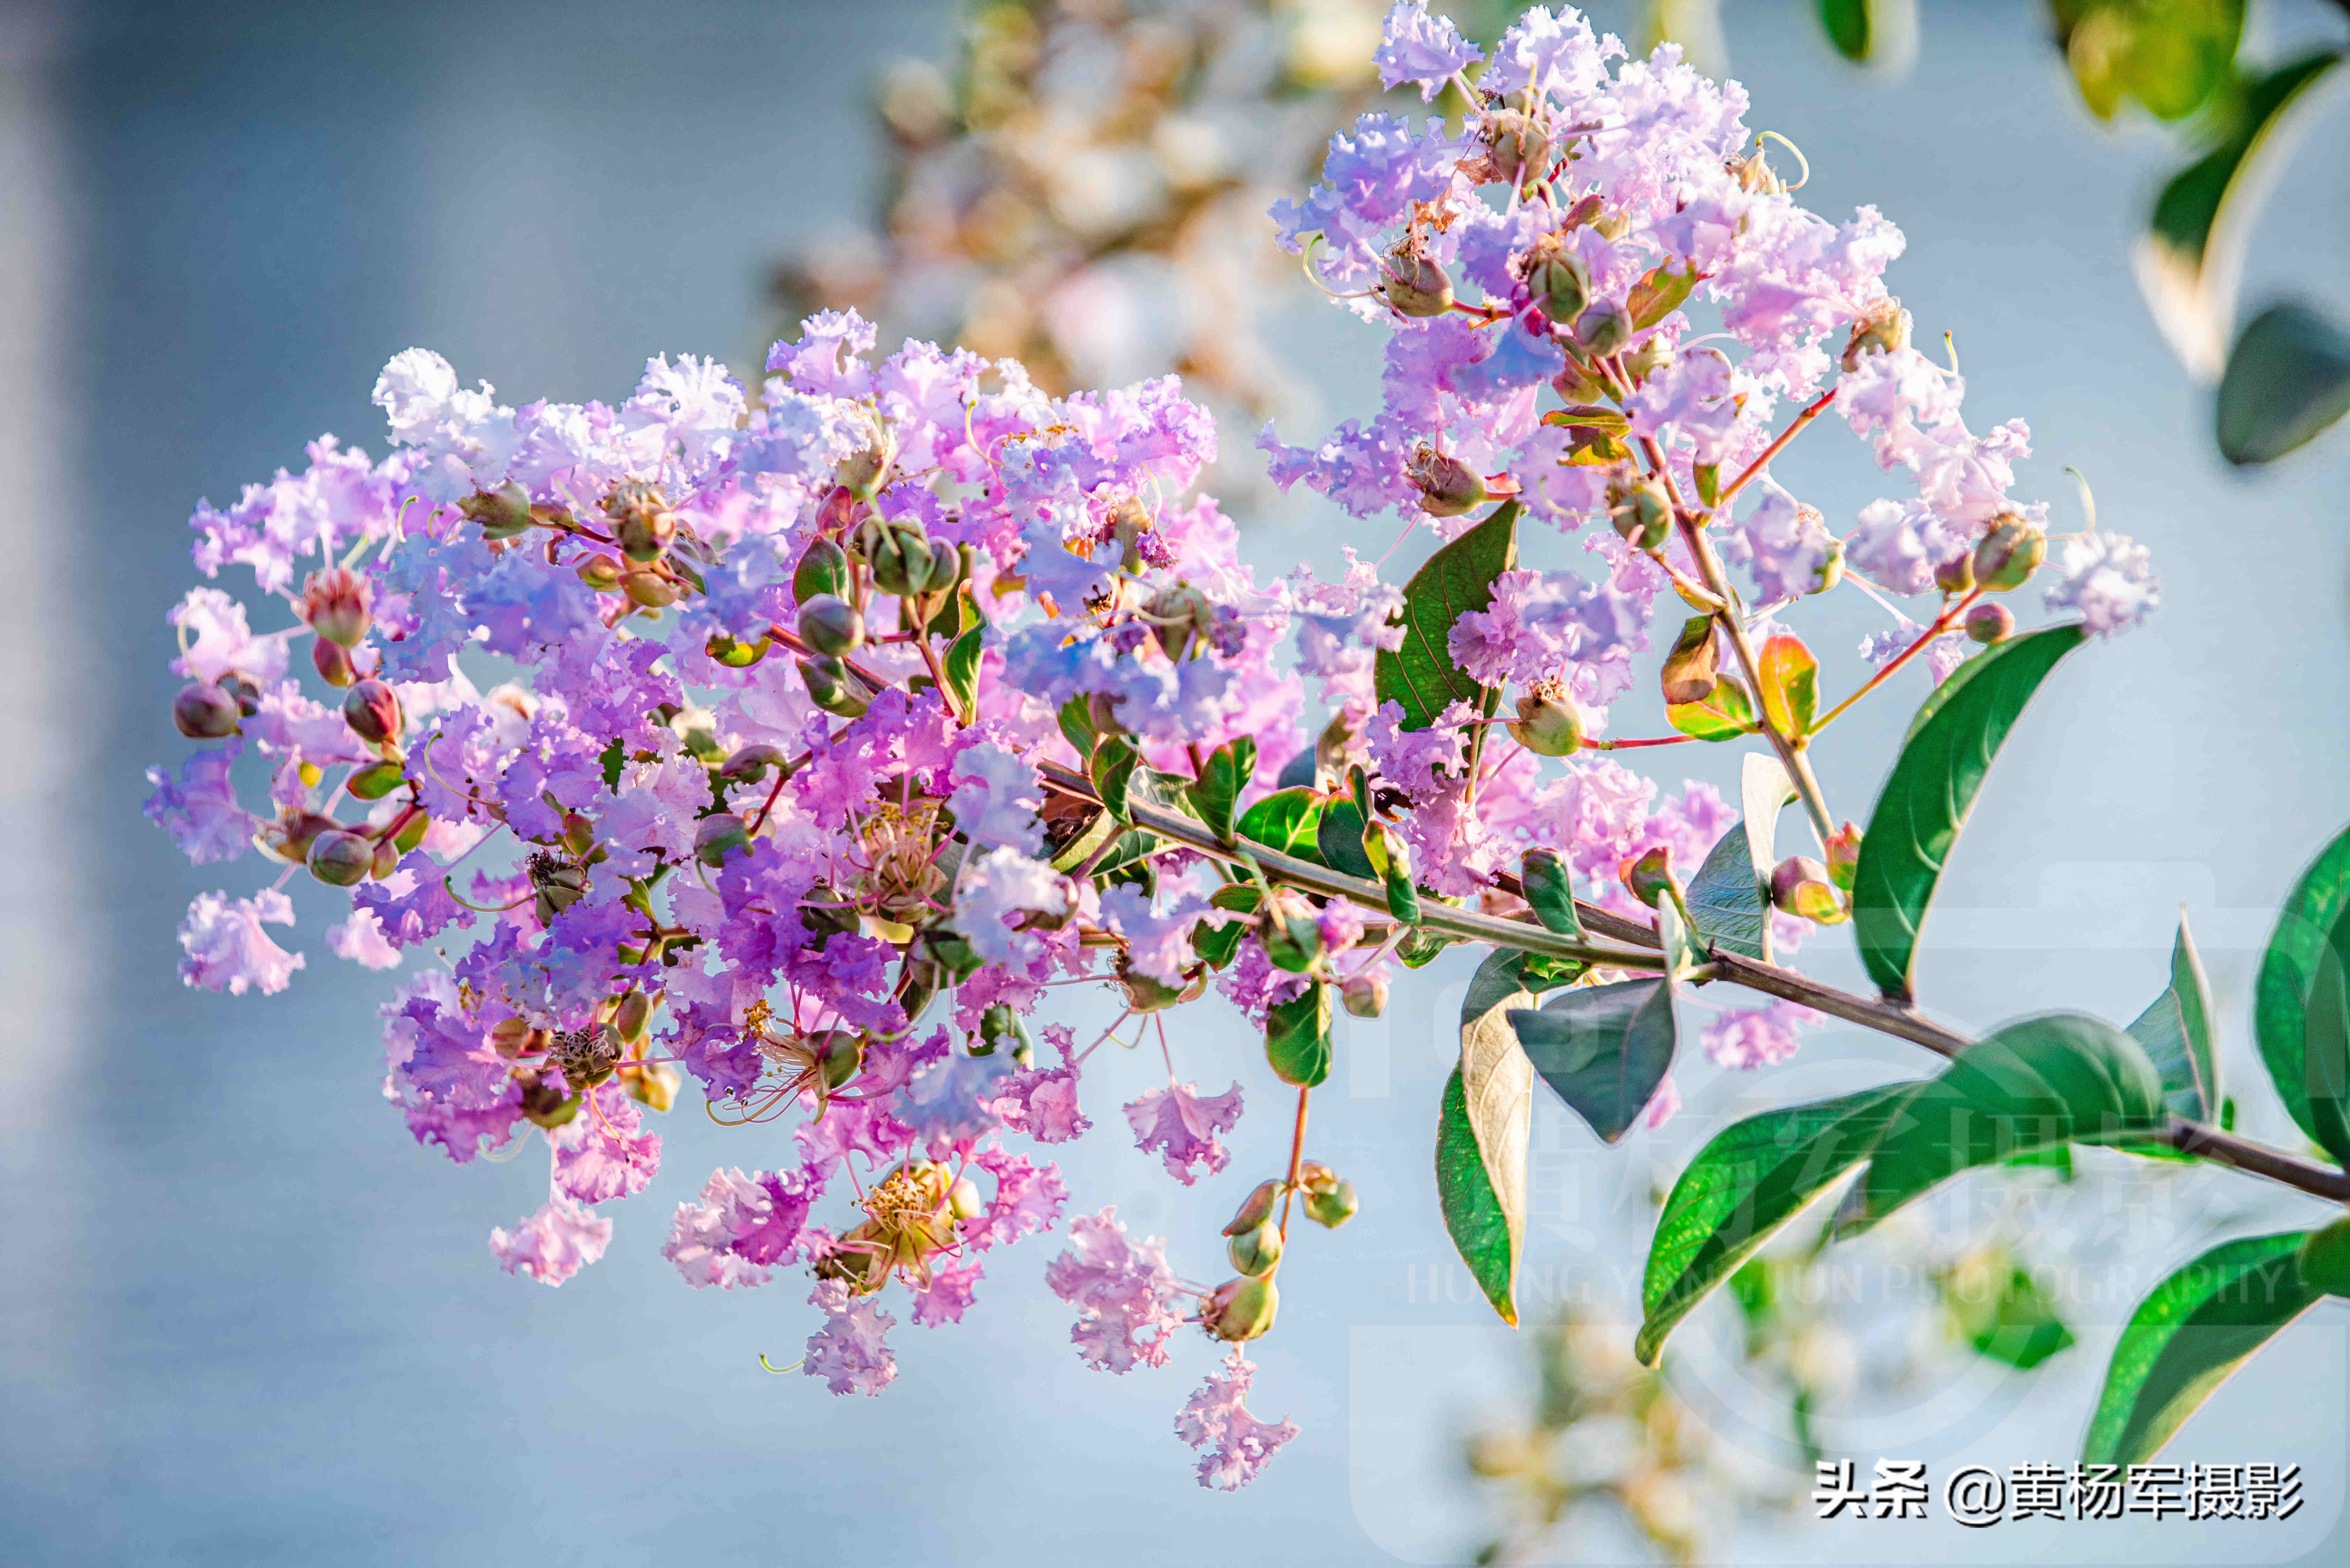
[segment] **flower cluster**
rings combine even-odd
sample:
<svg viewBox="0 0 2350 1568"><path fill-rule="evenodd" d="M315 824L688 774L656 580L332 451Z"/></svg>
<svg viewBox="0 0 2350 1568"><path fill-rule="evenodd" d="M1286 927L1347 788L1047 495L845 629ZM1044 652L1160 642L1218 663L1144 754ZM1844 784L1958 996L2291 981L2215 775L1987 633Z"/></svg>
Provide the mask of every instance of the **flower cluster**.
<svg viewBox="0 0 2350 1568"><path fill-rule="evenodd" d="M2007 634L1980 613L2041 565L2040 512L2007 500L2021 426L1974 438L1958 418L1958 381L1918 356L1878 275L1901 241L1873 210L1835 226L1800 208L1740 125L1744 100L1659 52L1626 64L1575 15L1529 11L1470 85L1480 54L1414 0L1390 14L1378 68L1430 94L1457 78L1479 107L1461 131L1374 115L1332 142L1322 186L1277 213L1284 234L1391 334L1381 413L1306 450L1263 440L1278 479L1312 484L1361 517L1399 505L1451 540L1540 515L1596 556L1592 575L1503 567L1476 604L1407 649L1412 595L1353 556L1340 580L1256 577L1197 475L1216 455L1213 422L1172 380L1048 396L1017 362L910 342L885 358L855 314L819 313L770 354L755 397L714 362L656 358L623 403L504 405L424 349L397 355L375 388L393 446L382 462L322 436L307 464L193 516L197 566L250 572L254 601L203 585L172 610L185 761L153 772L148 813L200 865L257 853L278 875L247 897L204 893L180 930L190 985L281 992L306 959L278 945L295 874L348 895L328 950L374 970L422 960L383 1011L387 1098L416 1137L460 1164L547 1145L548 1201L489 1244L506 1271L556 1286L608 1247L611 1206L655 1180L661 1140L644 1127L691 1078L719 1120L792 1126L787 1157L718 1172L675 1210L663 1252L694 1288L748 1289L805 1266L821 1320L803 1366L835 1393L877 1393L896 1376L886 1292L922 1327L961 1321L993 1251L1059 1224L1067 1198L1056 1168L1016 1148L1082 1137L1085 1047L1033 1015L1050 986L1111 985L1138 1029L1157 1025L1168 1081L1122 1108L1139 1148L1185 1185L1224 1171L1244 1087L1207 1094L1225 1064L1180 1075L1159 1015L1211 985L1266 1029L1273 1068L1302 1098L1287 1170L1255 1186L1224 1232L1234 1279L1192 1286L1103 1208L1046 1270L1086 1360L1110 1372L1164 1364L1179 1323L1236 1346L1272 1327L1291 1210L1334 1228L1356 1210L1354 1185L1303 1154L1304 1096L1328 1072L1330 1001L1376 1014L1393 972L1464 938L1458 909L1523 915L1538 864L1618 918L1640 919L1722 840L1737 814L1703 785L1671 795L1596 751L1645 743L1603 738L1668 587L1698 611L1664 662L1678 740L1794 734L1749 643L1785 668L1802 644L1744 609L1716 554L1744 564L1765 611L1855 574L1896 595L1940 586L1944 607L1888 668L1959 626L1983 643ZM1847 539L1765 478L1778 408L1833 404L1919 493L1871 507ZM1243 1407L1253 1368L1235 1350L1177 1419L1209 1486L1242 1485L1296 1431ZM2152 605L2143 551L2100 535L2067 544L2053 602L2110 631ZM1792 857L1772 881L1780 945L1840 911L1852 845L1814 811L1828 864ZM1785 1006L1709 1034L1718 1059L1753 1066L1788 1054L1808 1011ZM1485 700L1430 702L1389 670L1417 658ZM1679 1103L1669 1076L1648 1107L1651 1126ZM1703 342L1685 305L1721 316Z"/></svg>

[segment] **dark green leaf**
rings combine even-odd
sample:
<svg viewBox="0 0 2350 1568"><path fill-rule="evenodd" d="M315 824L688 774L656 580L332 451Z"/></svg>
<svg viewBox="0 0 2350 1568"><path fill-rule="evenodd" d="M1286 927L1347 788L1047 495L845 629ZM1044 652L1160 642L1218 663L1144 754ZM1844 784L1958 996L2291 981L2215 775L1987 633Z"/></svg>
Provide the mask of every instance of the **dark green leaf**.
<svg viewBox="0 0 2350 1568"><path fill-rule="evenodd" d="M1315 787L1318 782L1315 756L1313 747L1305 747L1294 755L1282 770L1276 781L1276 788L1284 790L1298 787Z"/></svg>
<svg viewBox="0 0 2350 1568"><path fill-rule="evenodd" d="M1979 1355L2028 1371L2076 1342L2056 1310L2054 1302L2032 1276L2020 1267L2012 1267L1997 1293L1981 1301L1961 1300L1950 1303L1970 1345Z"/></svg>
<svg viewBox="0 0 2350 1568"><path fill-rule="evenodd" d="M1130 792L1140 758L1138 749L1124 736L1112 736L1101 741L1090 754L1089 779L1107 809L1119 821L1128 821Z"/></svg>
<svg viewBox="0 0 2350 1568"><path fill-rule="evenodd" d="M1094 723L1088 697L1081 695L1072 698L1062 705L1058 716L1059 730L1080 758L1090 757L1102 738L1102 731Z"/></svg>
<svg viewBox="0 0 2350 1568"><path fill-rule="evenodd" d="M1579 942L1586 939L1575 908L1569 872L1555 854L1546 850L1528 851L1523 858L1520 879L1523 896L1534 915L1546 930Z"/></svg>
<svg viewBox="0 0 2350 1568"><path fill-rule="evenodd" d="M1322 858L1316 846L1316 834L1323 807L1320 795L1311 788L1289 788L1260 799L1243 815L1235 829L1240 836L1285 854L1317 861Z"/></svg>
<svg viewBox="0 0 2350 1568"><path fill-rule="evenodd" d="M1415 928L1398 945L1397 955L1408 968L1416 969L1424 967L1456 941L1452 937L1423 928Z"/></svg>
<svg viewBox="0 0 2350 1568"><path fill-rule="evenodd" d="M1254 740L1244 737L1225 742L1204 759L1201 775L1187 790L1195 814L1221 843L1231 843L1232 836L1233 814L1238 798L1253 775L1255 747Z"/></svg>
<svg viewBox="0 0 2350 1568"><path fill-rule="evenodd" d="M1364 849L1364 819L1354 800L1341 796L1325 803L1317 824L1316 845L1323 863L1347 876L1377 880L1380 878Z"/></svg>
<svg viewBox="0 0 2350 1568"><path fill-rule="evenodd" d="M2249 323L2230 352L2215 402L2215 433L2222 456L2239 466L2270 462L2306 443L2350 411L2350 335L2325 317L2295 303L2270 306Z"/></svg>
<svg viewBox="0 0 2350 1568"><path fill-rule="evenodd" d="M2345 974L2345 952L2350 952L2350 830L2345 830L2309 866L2281 910L2258 977L2255 996L2255 1029L2262 1060L2288 1112L2306 1134L2342 1163L2350 1157L2350 999Z"/></svg>
<svg viewBox="0 0 2350 1568"><path fill-rule="evenodd" d="M1203 920L1192 928L1191 940L1195 950L1213 969L1221 971L1232 961L1240 942L1250 928L1246 920L1234 919L1221 926L1211 926Z"/></svg>
<svg viewBox="0 0 2350 1568"><path fill-rule="evenodd" d="M1274 1071L1284 1083L1302 1087L1316 1086L1327 1078L1332 1054L1329 987L1315 981L1301 995L1267 1010L1267 1055Z"/></svg>
<svg viewBox="0 0 2350 1568"><path fill-rule="evenodd" d="M967 714L974 711L977 680L983 650L983 627L974 626L959 635L949 647L944 659L944 671L949 688L958 711Z"/></svg>
<svg viewBox="0 0 2350 1568"><path fill-rule="evenodd" d="M1823 26L1833 47L1846 59L1859 64L1870 60L1874 42L1871 0L1819 0L1819 13Z"/></svg>
<svg viewBox="0 0 2350 1568"><path fill-rule="evenodd" d="M616 737L601 752L598 758L600 773L608 792L617 794L619 787L619 780L625 763L624 742Z"/></svg>
<svg viewBox="0 0 2350 1568"><path fill-rule="evenodd" d="M1742 760L1741 797L1745 816L1718 841L1686 890L1699 940L1704 945L1772 962L1767 890L1769 877L1775 861L1775 825L1780 812L1795 794L1783 764L1770 753L1749 753Z"/></svg>
<svg viewBox="0 0 2350 1568"><path fill-rule="evenodd" d="M1458 667L1450 651L1450 633L1461 614L1486 609L1492 601L1495 577L1515 566L1517 504L1510 501L1468 532L1435 552L1407 584L1402 616L1403 639L1397 650L1379 649L1375 659L1375 688L1379 701L1397 701L1404 712L1403 730L1413 731L1429 728L1450 703L1460 700L1482 710L1486 691Z"/></svg>
<svg viewBox="0 0 2350 1568"><path fill-rule="evenodd" d="M1913 1085L1905 1082L1762 1115L1734 1124L1710 1141L1682 1173L1663 1207L1652 1241L1643 1290L1645 1317L1635 1349L1643 1362L1653 1366L1665 1338L1680 1319L1818 1194L1868 1156L1891 1108Z"/></svg>
<svg viewBox="0 0 2350 1568"><path fill-rule="evenodd" d="M2208 986L2182 911L2170 964L2170 985L2126 1030L2143 1046L2159 1075L2169 1111L2181 1118L2207 1122L2216 1120L2221 1097L2219 1066L2210 1027Z"/></svg>
<svg viewBox="0 0 2350 1568"><path fill-rule="evenodd" d="M2241 1239L2215 1247L2166 1279L2140 1303L2116 1346L2099 1402L2083 1441L2084 1463L2128 1465L2144 1462L2158 1452L2178 1428L2242 1362L2324 1294L2303 1280L2294 1256L2307 1233L2299 1231Z"/></svg>
<svg viewBox="0 0 2350 1568"><path fill-rule="evenodd" d="M2310 1234L2297 1252L2297 1264L2303 1279L2313 1288L2337 1296L2350 1297L2350 1217L2334 1221Z"/></svg>
<svg viewBox="0 0 2350 1568"><path fill-rule="evenodd" d="M1960 1171L2063 1142L2114 1143L2147 1136L2168 1125L2159 1077L2135 1039L2085 1014L2054 1013L2012 1023L1955 1055L1939 1075L1913 1087L1895 1108L1852 1206L1857 1225L1870 1224Z"/></svg>
<svg viewBox="0 0 2350 1568"><path fill-rule="evenodd" d="M1607 1143L1619 1141L1648 1105L1670 1067L1677 1040L1670 985L1660 978L1569 989L1537 1011L1522 1009L1507 1013L1522 1049L1544 1081Z"/></svg>
<svg viewBox="0 0 2350 1568"><path fill-rule="evenodd" d="M2243 30L2243 0L2053 0L2058 47L2064 52L2085 104L2101 119L2110 119L2125 99L2133 99L2159 119L2180 120L2204 106L2229 81Z"/></svg>
<svg viewBox="0 0 2350 1568"><path fill-rule="evenodd" d="M1495 1192L1467 1112L1461 1070L1456 1066L1449 1078L1441 1101L1435 1158L1440 1205L1447 1230L1473 1279L1505 1323L1517 1325L1514 1286L1523 1218L1523 1133L1520 1141L1519 1194L1516 1210L1506 1209Z"/></svg>
<svg viewBox="0 0 2350 1568"><path fill-rule="evenodd" d="M1960 666L1923 703L1871 815L1858 860L1853 894L1855 932L1866 969L1887 998L1906 1004L1920 927L1946 862L1993 759L2033 692L2055 663L2085 639L2082 628L2067 624L2015 638Z"/></svg>

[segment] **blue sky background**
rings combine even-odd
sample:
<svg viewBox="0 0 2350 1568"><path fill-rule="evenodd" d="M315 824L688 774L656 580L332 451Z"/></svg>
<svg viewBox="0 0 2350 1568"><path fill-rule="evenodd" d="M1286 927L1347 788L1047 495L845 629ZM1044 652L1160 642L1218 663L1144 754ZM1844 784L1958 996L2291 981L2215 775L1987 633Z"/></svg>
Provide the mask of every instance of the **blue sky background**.
<svg viewBox="0 0 2350 1568"><path fill-rule="evenodd" d="M1315 1151L1357 1179L1362 1217L1297 1247L1253 1403L1305 1428L1256 1487L1233 1498L1199 1491L1168 1423L1213 1355L1187 1340L1168 1369L1117 1380L1083 1370L1041 1276L1052 1238L1005 1253L960 1329L898 1329L899 1382L870 1402L765 1376L813 1326L798 1290L691 1293L658 1256L669 1210L716 1165L773 1164L767 1146L675 1113L655 1190L619 1208L610 1255L558 1292L499 1273L483 1242L539 1201L536 1164L457 1168L417 1148L379 1099L378 978L339 964L316 941L328 906L297 897L310 965L282 997L228 1000L181 988L172 932L189 896L252 867L186 868L138 815L144 765L174 754L162 612L189 582L183 520L199 494L224 503L323 431L381 450L368 389L390 353L421 343L513 400L620 396L650 352L754 353L764 264L865 201L873 175L863 85L885 57L947 48L941 5L509 4L0 6L0 342L15 384L0 393L12 606L0 797L16 831L0 1006L0 1558L14 1563L1120 1563L1461 1561L1483 1527L1455 1459L1458 1432L1524 1388L1517 1347L1467 1295L1435 1212L1428 1151L1466 958L1456 954L1400 985L1387 1020L1356 1028L1314 1121ZM2344 708L2350 547L2342 440L2250 481L2227 473L2210 448L2208 404L2165 350L2130 281L2126 250L2167 155L2152 135L2100 132L2079 108L2027 5L1928 5L1919 69L1892 86L1856 79L1829 57L1805 5L1735 2L1724 22L1753 115L1806 149L1819 211L1877 202L1911 239L1890 280L1928 336L1957 334L1975 427L2022 415L2038 447L2021 487L2074 525L2069 462L2095 481L2103 522L2154 546L2166 605L2149 629L2076 657L2035 705L1985 794L1929 929L1921 994L1967 1029L2058 1005L2127 1020L2158 990L2176 906L2192 903L2249 1131L2288 1139L2246 1037L2248 983L2276 900L2350 808ZM2333 1303L2219 1394L2167 1459L2302 1462L2311 1502L2287 1525L1818 1529L1750 1521L1739 1561L2282 1562L2340 1552L2350 1307ZM1888 1396L1826 1438L1832 1454L1999 1464L2071 1458L2116 1326L2139 1291L2207 1237L2310 1222L2313 1206L2240 1179L2153 1178L2085 1158L2114 1197L2035 1239L2098 1293L2074 1308L2083 1342L2027 1384L1981 1376L1942 1395ZM1787 1072L1757 1079L1685 1062L1683 1116L1607 1152L1549 1106L1538 1124L1533 1277L1627 1311L1643 1250L1644 1199L1729 1114L1926 1068L1907 1047L1830 1029ZM1097 1133L1063 1161L1076 1207L1112 1202L1198 1276L1226 1210L1286 1150L1286 1123L1253 1034L1218 1002L1171 1024L1185 1076L1244 1083L1251 1105L1224 1177L1180 1189L1111 1126L1152 1064L1112 1059L1086 1079ZM2350 313L2350 119L2328 104L2262 224L2248 303L2290 286ZM1301 430L1358 412L1380 334L1315 306L1277 329L1320 399ZM1266 576L1391 538L1302 502L1249 517L1243 549ZM1835 729L1816 753L1833 801L1861 817L1921 686ZM1839 528L1883 488L1860 443L1822 427L1778 471ZM1839 691L1883 615L1848 591L1804 612ZM1766 1452L1757 1407L1728 1368L1697 1382L1723 1443ZM1857 982L1847 944L1827 933L1804 957L1826 980ZM1736 759L1688 749L1664 773L1731 784ZM2331 7L2270 6L2272 33L2325 32ZM1604 1532L1583 1560L1630 1560Z"/></svg>

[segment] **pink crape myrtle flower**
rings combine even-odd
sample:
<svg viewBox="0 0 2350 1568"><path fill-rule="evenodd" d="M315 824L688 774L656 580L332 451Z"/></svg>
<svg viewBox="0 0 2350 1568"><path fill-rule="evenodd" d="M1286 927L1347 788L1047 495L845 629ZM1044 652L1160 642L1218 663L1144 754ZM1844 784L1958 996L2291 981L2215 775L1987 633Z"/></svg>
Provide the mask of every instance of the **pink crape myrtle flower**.
<svg viewBox="0 0 2350 1568"><path fill-rule="evenodd" d="M1255 1480L1281 1448L1299 1434L1295 1422L1264 1423L1246 1409L1244 1402L1257 1367L1234 1345L1225 1359L1223 1376L1211 1373L1174 1419L1179 1438L1202 1454L1195 1471L1201 1487L1233 1491Z"/></svg>
<svg viewBox="0 0 2350 1568"><path fill-rule="evenodd" d="M1196 1084L1177 1085L1171 1082L1166 1089L1152 1089L1123 1108L1142 1152L1162 1151L1167 1170L1187 1187L1195 1182L1200 1167L1211 1175L1222 1171L1230 1158L1215 1135L1232 1130L1242 1115L1242 1090L1237 1083L1221 1096L1200 1096Z"/></svg>

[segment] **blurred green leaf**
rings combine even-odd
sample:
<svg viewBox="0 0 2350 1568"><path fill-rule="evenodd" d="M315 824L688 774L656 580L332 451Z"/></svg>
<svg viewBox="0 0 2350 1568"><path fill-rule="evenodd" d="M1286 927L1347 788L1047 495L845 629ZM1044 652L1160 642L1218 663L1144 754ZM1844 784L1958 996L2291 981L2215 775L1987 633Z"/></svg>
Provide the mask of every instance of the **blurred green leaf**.
<svg viewBox="0 0 2350 1568"><path fill-rule="evenodd" d="M2125 99L2133 99L2158 119L2182 119L2205 105L2228 82L2241 37L2244 16L2243 0L2054 0L2052 8L2057 38L2086 106L2101 119L2110 119Z"/></svg>
<svg viewBox="0 0 2350 1568"><path fill-rule="evenodd" d="M1861 65L1905 67L1915 47L1917 31L1916 0L1817 0L1820 20L1832 46L1844 58Z"/></svg>
<svg viewBox="0 0 2350 1568"><path fill-rule="evenodd" d="M2056 1311L2054 1302L2030 1274L2019 1267L2012 1267L1997 1291L1982 1301L1946 1300L1970 1345L1979 1355L2027 1371L2075 1343L2075 1338Z"/></svg>
<svg viewBox="0 0 2350 1568"><path fill-rule="evenodd" d="M2306 306L2290 303L2268 307L2248 324L2230 352L2215 402L2215 433L2222 456L2238 466L2268 463L2303 445L2350 411L2350 336L2333 321Z"/></svg>
<svg viewBox="0 0 2350 1568"><path fill-rule="evenodd" d="M2172 178L2158 193L2136 259L2142 291L2162 331L2191 372L2205 379L2220 379L2226 363L2241 265L2260 208L2288 159L2294 136L2309 119L2293 113L2313 87L2340 62L2341 53L2329 49L2237 83L2212 109L2220 138L2210 152Z"/></svg>
<svg viewBox="0 0 2350 1568"><path fill-rule="evenodd" d="M2239 1365L2324 1294L2303 1280L2294 1257L2307 1233L2297 1231L2233 1241L2212 1248L2167 1279L2142 1301L2116 1344L2098 1405L2085 1437L2081 1459L2085 1463L2137 1464L2150 1459Z"/></svg>

